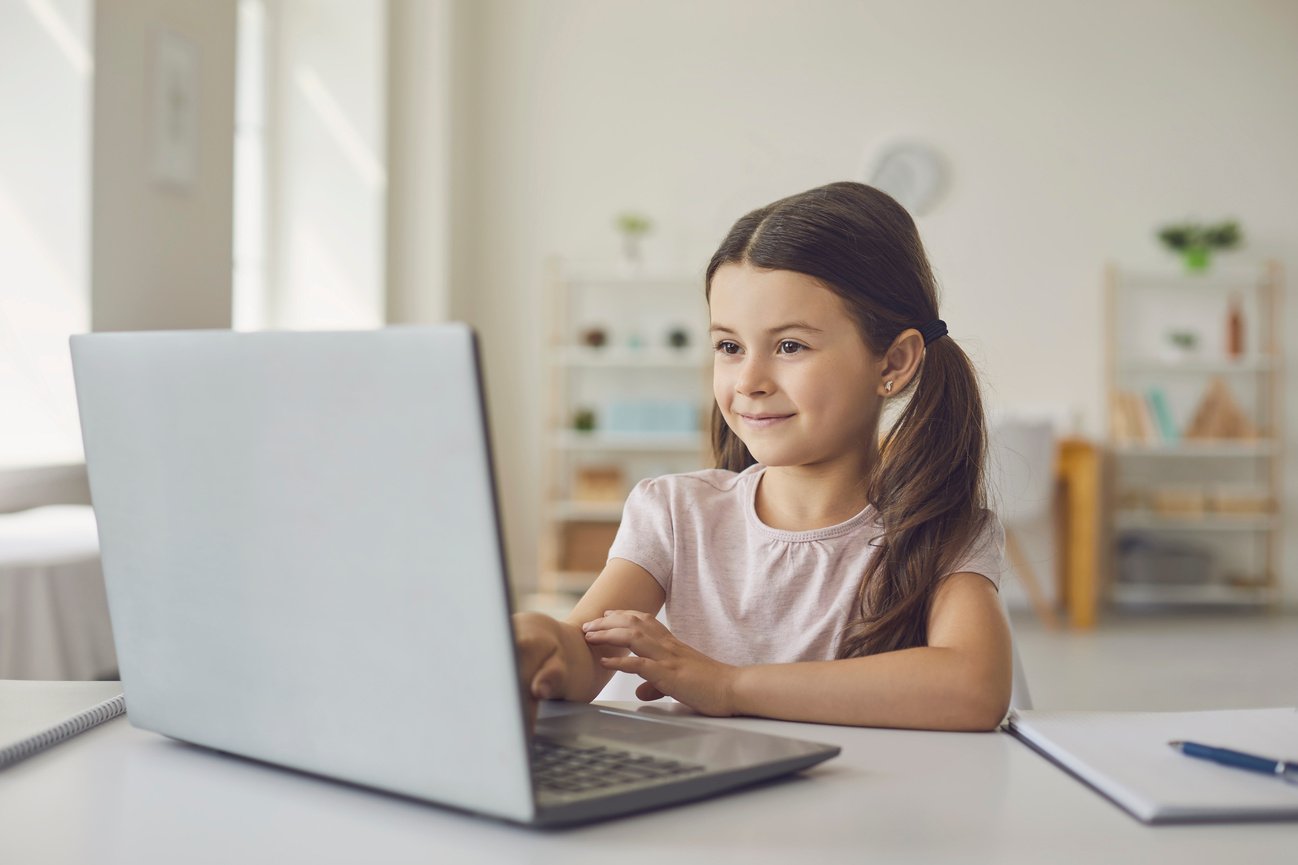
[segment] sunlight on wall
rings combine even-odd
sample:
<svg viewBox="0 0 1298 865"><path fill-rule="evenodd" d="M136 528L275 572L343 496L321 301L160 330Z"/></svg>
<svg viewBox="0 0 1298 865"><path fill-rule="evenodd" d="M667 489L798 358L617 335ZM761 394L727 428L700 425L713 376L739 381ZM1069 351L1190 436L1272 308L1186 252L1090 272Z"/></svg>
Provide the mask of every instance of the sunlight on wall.
<svg viewBox="0 0 1298 865"><path fill-rule="evenodd" d="M7 109L0 117L0 467L80 461L82 453L67 337L89 328L88 276L89 128L93 65L88 47L91 17L90 0L27 0L22 4L0 4L0 56L4 56L4 75L0 77L0 101Z"/></svg>

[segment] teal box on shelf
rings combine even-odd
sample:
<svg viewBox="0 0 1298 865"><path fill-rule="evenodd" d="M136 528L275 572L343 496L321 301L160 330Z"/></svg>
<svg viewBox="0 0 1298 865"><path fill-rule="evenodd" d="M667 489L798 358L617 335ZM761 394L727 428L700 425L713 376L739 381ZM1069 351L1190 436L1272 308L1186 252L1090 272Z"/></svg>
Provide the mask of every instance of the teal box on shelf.
<svg viewBox="0 0 1298 865"><path fill-rule="evenodd" d="M609 433L662 434L687 434L698 430L698 407L686 400L616 400L609 403L604 414L605 419L604 428Z"/></svg>

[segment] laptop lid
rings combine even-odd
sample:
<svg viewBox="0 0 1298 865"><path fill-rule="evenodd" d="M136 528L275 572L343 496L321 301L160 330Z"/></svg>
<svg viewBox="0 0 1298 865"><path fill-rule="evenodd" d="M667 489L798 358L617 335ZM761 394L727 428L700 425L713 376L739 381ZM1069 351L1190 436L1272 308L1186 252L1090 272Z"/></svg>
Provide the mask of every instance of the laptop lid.
<svg viewBox="0 0 1298 865"><path fill-rule="evenodd" d="M475 339L467 325L452 324L342 333L245 333L210 331L89 334L71 337L72 352L87 464L123 686L132 724L194 743L515 820L529 821L535 813L522 708Z"/></svg>

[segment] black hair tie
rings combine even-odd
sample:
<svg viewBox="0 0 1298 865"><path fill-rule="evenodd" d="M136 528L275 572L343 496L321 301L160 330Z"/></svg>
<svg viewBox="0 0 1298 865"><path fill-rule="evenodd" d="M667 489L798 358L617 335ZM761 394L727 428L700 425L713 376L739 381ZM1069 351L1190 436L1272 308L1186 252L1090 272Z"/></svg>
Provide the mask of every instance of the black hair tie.
<svg viewBox="0 0 1298 865"><path fill-rule="evenodd" d="M924 339L924 343L926 347L933 342L940 339L948 334L946 323L939 318L922 327L919 330Z"/></svg>

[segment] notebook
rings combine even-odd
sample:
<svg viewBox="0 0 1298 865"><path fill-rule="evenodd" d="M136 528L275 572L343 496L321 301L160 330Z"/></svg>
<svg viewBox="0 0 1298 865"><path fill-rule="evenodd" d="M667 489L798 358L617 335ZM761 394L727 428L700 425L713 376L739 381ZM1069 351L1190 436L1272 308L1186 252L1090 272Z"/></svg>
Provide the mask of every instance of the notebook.
<svg viewBox="0 0 1298 865"><path fill-rule="evenodd" d="M475 334L464 324L335 333L205 331L91 334L72 337L73 362L89 477L118 658L133 725L195 744L533 826L578 823L695 799L808 767L839 753L836 746L582 704L546 703L534 730L529 727L511 625L511 606Z"/></svg>
<svg viewBox="0 0 1298 865"><path fill-rule="evenodd" d="M1277 778L1188 757L1169 746L1169 741L1186 740L1281 759L1298 758L1298 710L1291 708L1146 713L1063 711L1012 711L1007 726L1012 734L1143 821L1150 823L1177 822L1298 819L1298 787Z"/></svg>
<svg viewBox="0 0 1298 865"><path fill-rule="evenodd" d="M80 682L8 680L0 682L0 769L52 746L123 713L125 709L122 685L118 682Z"/></svg>

